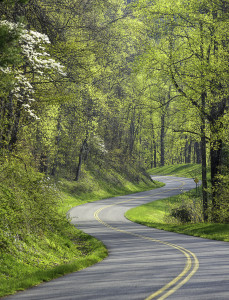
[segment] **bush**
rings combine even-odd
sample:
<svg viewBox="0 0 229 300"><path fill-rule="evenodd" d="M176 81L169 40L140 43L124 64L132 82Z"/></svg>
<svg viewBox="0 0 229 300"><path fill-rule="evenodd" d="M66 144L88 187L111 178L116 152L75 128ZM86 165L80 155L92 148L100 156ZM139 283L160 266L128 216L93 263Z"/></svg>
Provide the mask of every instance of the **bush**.
<svg viewBox="0 0 229 300"><path fill-rule="evenodd" d="M216 203L216 207L214 207L214 210L210 207L212 218L219 223L229 223L229 174L225 174L227 175L220 175L218 178L219 182L216 188L215 187Z"/></svg>
<svg viewBox="0 0 229 300"><path fill-rule="evenodd" d="M58 208L59 200L55 186L51 181L51 180L35 170L31 167L27 166L19 160L10 158L12 159L2 162L0 169L0 199L0 243L2 246L7 245L13 245L17 241L26 239L27 236L32 234L41 235L49 231L55 232L59 230L64 222L66 222L66 218L58 213Z"/></svg>
<svg viewBox="0 0 229 300"><path fill-rule="evenodd" d="M177 222L182 224L187 223L198 223L203 221L202 203L201 198L193 194L182 194L178 196L178 199L175 205L176 206L169 207L169 213L166 217L166 222L171 223Z"/></svg>
<svg viewBox="0 0 229 300"><path fill-rule="evenodd" d="M184 204L179 207L172 209L170 213L170 216L176 219L181 223L188 223L192 221L192 212L188 206Z"/></svg>

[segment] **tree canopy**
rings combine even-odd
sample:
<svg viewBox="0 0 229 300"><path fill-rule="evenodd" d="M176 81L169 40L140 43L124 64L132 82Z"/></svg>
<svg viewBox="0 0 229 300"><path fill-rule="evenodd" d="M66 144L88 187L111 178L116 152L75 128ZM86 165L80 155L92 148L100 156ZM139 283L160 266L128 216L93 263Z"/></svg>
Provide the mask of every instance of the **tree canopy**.
<svg viewBox="0 0 229 300"><path fill-rule="evenodd" d="M38 171L48 176L63 176L73 180L79 180L82 170L94 170L102 168L114 168L124 171L131 164L145 169L162 165L180 163L202 163L203 205L205 221L211 216L216 220L218 215L213 213L220 208L217 189L221 181L220 176L224 174L225 161L228 151L228 38L229 7L227 1L217 0L159 0L152 1L142 0L135 1L113 0L100 1L88 0L61 1L57 0L35 0L25 1L0 1L0 101L0 153L3 165L7 159L17 156ZM211 183L207 185L206 170L209 164L211 168ZM213 212L209 214L209 206Z"/></svg>

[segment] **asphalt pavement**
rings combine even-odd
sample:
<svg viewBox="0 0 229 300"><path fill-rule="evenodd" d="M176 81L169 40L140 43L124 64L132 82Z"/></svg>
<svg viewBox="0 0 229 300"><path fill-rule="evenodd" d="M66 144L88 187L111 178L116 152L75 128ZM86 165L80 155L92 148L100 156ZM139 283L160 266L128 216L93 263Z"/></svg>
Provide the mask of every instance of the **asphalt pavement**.
<svg viewBox="0 0 229 300"><path fill-rule="evenodd" d="M229 299L229 243L193 237L150 228L131 222L124 217L125 212L131 208L146 203L181 193L195 187L194 179L180 178L168 176L162 176L156 179L167 183L164 187L145 192L98 201L75 207L68 211L74 225L85 232L103 241L108 249L109 256L101 262L88 268L62 277L18 293L12 296L6 297L7 300L45 300L128 300L172 299L177 300L208 300Z"/></svg>

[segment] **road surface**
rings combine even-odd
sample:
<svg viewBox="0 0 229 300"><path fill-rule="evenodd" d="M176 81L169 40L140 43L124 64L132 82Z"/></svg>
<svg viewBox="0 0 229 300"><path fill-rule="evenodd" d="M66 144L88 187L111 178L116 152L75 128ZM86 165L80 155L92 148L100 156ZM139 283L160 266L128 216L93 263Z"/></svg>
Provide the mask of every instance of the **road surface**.
<svg viewBox="0 0 229 300"><path fill-rule="evenodd" d="M123 216L128 209L136 206L183 192L196 187L193 179L178 178L167 176L161 176L159 180L165 182L166 186L155 190L102 200L73 208L69 212L73 222L77 227L103 241L109 252L109 256L101 262L89 268L70 274L19 293L13 296L6 297L7 300L15 299L26 300L104 300L146 300L154 299L193 300L208 300L229 299L229 243L220 242L177 234L146 227L129 221Z"/></svg>

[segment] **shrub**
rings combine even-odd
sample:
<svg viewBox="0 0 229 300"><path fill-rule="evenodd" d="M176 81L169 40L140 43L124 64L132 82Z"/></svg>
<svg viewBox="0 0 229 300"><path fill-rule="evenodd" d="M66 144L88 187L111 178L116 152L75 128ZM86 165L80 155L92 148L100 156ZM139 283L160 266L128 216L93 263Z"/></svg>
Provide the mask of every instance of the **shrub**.
<svg viewBox="0 0 229 300"><path fill-rule="evenodd" d="M202 204L201 198L193 194L180 194L176 203L177 204L173 204L173 206L169 207L168 211L169 213L166 217L166 222L171 223L177 222L182 224L187 223L198 223L203 221Z"/></svg>
<svg viewBox="0 0 229 300"><path fill-rule="evenodd" d="M192 212L189 207L185 204L184 204L179 207L172 209L170 213L171 216L176 219L181 223L187 223L191 222L192 218Z"/></svg>
<svg viewBox="0 0 229 300"><path fill-rule="evenodd" d="M229 174L225 174L227 175L222 175L218 176L219 183L215 189L216 201L216 207L214 207L214 212L212 207L211 213L213 218L219 223L229 223Z"/></svg>
<svg viewBox="0 0 229 300"><path fill-rule="evenodd" d="M19 240L25 239L27 235L35 234L37 235L41 235L45 232L50 231L55 232L59 230L64 222L66 222L66 218L58 213L58 207L59 201L55 186L51 181L51 180L35 170L32 167L26 166L18 159L11 159L4 162L3 161L0 167L0 199L0 244L3 246L13 244Z"/></svg>

